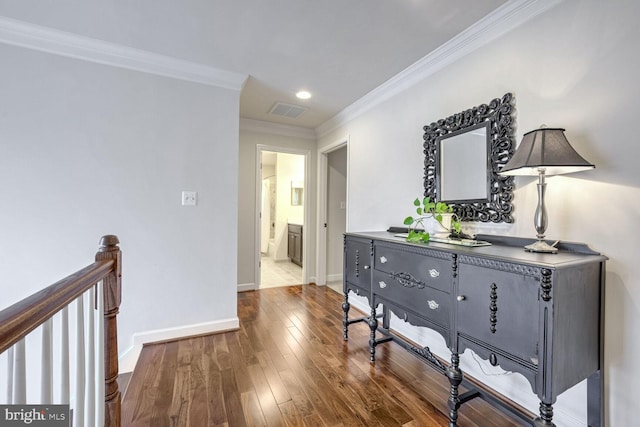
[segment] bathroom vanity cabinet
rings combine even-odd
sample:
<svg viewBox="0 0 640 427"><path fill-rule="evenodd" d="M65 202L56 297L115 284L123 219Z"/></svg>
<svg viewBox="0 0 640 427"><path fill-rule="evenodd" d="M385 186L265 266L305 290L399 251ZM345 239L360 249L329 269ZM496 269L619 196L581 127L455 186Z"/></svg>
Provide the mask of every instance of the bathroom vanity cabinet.
<svg viewBox="0 0 640 427"><path fill-rule="evenodd" d="M302 266L303 253L302 248L302 225L294 224L288 224L288 256L293 263L297 265Z"/></svg>

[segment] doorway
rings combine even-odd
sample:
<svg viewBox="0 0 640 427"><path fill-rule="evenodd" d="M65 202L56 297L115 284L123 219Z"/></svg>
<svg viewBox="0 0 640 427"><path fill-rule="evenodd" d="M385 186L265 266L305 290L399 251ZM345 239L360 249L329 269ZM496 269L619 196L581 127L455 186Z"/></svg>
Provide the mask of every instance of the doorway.
<svg viewBox="0 0 640 427"><path fill-rule="evenodd" d="M343 251L343 234L347 231L348 217L348 158L349 138L347 137L326 147L319 152L319 164L318 201L319 209L317 267L317 285L327 285L333 289L342 292Z"/></svg>
<svg viewBox="0 0 640 427"><path fill-rule="evenodd" d="M342 292L343 268L343 236L346 231L346 195L347 187L346 183L347 171L347 147L344 146L327 154L327 225L326 229L327 237L326 255L327 285L332 289L340 293Z"/></svg>
<svg viewBox="0 0 640 427"><path fill-rule="evenodd" d="M256 277L256 284L258 289L299 284L304 283L305 247L306 198L308 156L304 153L287 151L273 147L259 146L257 154L258 170L256 187L258 220L256 230L257 237L258 259Z"/></svg>

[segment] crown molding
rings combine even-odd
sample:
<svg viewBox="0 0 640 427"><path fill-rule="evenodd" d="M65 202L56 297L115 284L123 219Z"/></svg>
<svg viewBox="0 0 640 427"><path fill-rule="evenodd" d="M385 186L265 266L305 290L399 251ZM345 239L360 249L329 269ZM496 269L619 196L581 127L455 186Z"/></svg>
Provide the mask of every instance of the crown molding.
<svg viewBox="0 0 640 427"><path fill-rule="evenodd" d="M240 118L240 129L242 130L284 136L306 139L316 141L316 134L313 129L289 125L269 122L245 118Z"/></svg>
<svg viewBox="0 0 640 427"><path fill-rule="evenodd" d="M239 91L241 90L248 76L240 73L232 72L200 64L96 39L0 16L0 42L7 44L86 61L182 80Z"/></svg>
<svg viewBox="0 0 640 427"><path fill-rule="evenodd" d="M319 138L323 137L381 103L413 86L448 65L518 27L533 18L554 7L565 0L509 0L503 5L450 40L350 105L326 122L316 127L316 132Z"/></svg>

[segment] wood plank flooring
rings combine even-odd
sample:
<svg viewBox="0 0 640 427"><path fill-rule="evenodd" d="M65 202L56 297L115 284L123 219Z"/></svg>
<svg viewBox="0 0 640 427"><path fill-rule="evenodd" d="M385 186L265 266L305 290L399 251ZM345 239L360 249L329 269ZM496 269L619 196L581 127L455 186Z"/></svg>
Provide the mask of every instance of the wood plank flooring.
<svg viewBox="0 0 640 427"><path fill-rule="evenodd" d="M386 426L427 427L448 425L447 413L448 379L394 343L383 344L378 347L376 363L370 365L368 345L369 329L365 322L350 326L350 341L342 340L342 296L327 287L299 285L238 294L238 312L241 330L145 346L130 381L122 406L122 426L230 426ZM462 407L458 425L462 427L509 427L522 425L477 398ZM353 308L351 315L358 316Z"/></svg>

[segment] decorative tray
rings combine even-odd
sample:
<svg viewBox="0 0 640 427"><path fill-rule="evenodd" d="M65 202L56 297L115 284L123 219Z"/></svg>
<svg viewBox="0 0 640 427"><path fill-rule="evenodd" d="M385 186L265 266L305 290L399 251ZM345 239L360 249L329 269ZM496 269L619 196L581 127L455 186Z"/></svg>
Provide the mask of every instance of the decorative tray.
<svg viewBox="0 0 640 427"><path fill-rule="evenodd" d="M488 246L492 244L486 241L470 239L457 239L445 237L434 237L436 236L430 238L430 241L441 243L453 244L454 245L471 247ZM408 236L408 233L397 233L393 236L405 238Z"/></svg>

